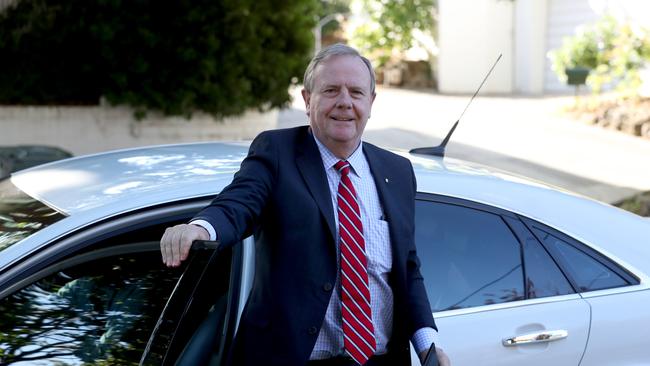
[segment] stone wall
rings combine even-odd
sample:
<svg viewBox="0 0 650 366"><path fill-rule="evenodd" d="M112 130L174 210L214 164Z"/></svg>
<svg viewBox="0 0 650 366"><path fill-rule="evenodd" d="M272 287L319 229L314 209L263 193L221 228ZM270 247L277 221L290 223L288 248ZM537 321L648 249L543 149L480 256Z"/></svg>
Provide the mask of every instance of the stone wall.
<svg viewBox="0 0 650 366"><path fill-rule="evenodd" d="M149 145L216 140L248 140L256 136L259 132L276 127L278 115L277 110L264 113L249 112L239 117L233 117L218 121L208 115L196 113L191 120L180 117L167 117L154 113L149 113L145 119L139 121L134 118L132 109L122 107L95 106L89 107L28 107L0 106L0 146L29 145L46 145L60 147L76 155L85 154L115 149Z"/></svg>

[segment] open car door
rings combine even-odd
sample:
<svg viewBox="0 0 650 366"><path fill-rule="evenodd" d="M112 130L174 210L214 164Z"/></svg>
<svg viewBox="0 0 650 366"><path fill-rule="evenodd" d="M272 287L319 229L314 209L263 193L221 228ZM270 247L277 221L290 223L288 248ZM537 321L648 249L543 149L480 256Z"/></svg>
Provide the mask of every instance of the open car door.
<svg viewBox="0 0 650 366"><path fill-rule="evenodd" d="M243 263L242 256L243 250L241 245L225 248L219 246L217 242L208 242L196 241L193 246L187 266L162 312L141 359L140 365L221 365L225 360L235 332L240 301L241 276Z"/></svg>

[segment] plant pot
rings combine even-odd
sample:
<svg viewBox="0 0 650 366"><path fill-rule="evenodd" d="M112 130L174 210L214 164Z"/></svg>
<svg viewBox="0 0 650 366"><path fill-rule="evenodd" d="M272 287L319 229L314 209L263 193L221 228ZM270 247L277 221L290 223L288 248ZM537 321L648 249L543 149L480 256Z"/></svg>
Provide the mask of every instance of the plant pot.
<svg viewBox="0 0 650 366"><path fill-rule="evenodd" d="M565 68L565 72L567 76L567 85L581 85L585 84L587 76L589 75L590 69L585 67L576 67L572 68Z"/></svg>

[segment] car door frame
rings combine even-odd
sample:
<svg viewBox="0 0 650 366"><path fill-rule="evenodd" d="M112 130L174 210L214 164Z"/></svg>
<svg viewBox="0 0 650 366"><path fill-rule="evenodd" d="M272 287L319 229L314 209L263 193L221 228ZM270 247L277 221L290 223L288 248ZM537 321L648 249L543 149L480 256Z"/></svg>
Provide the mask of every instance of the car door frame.
<svg viewBox="0 0 650 366"><path fill-rule="evenodd" d="M34 274L72 254L83 250L97 243L123 233L138 230L167 222L176 222L190 217L206 205L209 201L204 198L171 203L158 206L143 208L136 211L108 217L96 223L71 231L64 236L43 244L36 250L15 261L0 274L0 298L4 298L15 291L25 286L26 282L33 281ZM64 224L64 220L59 223Z"/></svg>

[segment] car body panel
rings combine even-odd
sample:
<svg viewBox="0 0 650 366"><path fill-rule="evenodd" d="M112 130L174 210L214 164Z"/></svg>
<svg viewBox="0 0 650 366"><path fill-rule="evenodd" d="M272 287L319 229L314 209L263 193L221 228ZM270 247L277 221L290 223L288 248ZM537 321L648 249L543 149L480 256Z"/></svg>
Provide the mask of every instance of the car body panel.
<svg viewBox="0 0 650 366"><path fill-rule="evenodd" d="M638 291L614 294L593 295L585 299L590 305L592 310L592 324L587 349L581 366L650 365L650 348L647 341L638 341L650 339L650 311L648 305L650 301L650 290Z"/></svg>
<svg viewBox="0 0 650 366"><path fill-rule="evenodd" d="M455 365L482 365L518 366L525 364L526 366L569 365L575 366L579 365L588 340L590 321L590 307L579 295L566 295L551 301L522 301L508 306L482 307L470 309L465 312L442 312L435 314L437 324L441 332L441 343ZM501 342L507 338L552 330L564 330L568 332L568 337L556 341L506 347ZM562 364L556 361L562 359Z"/></svg>

